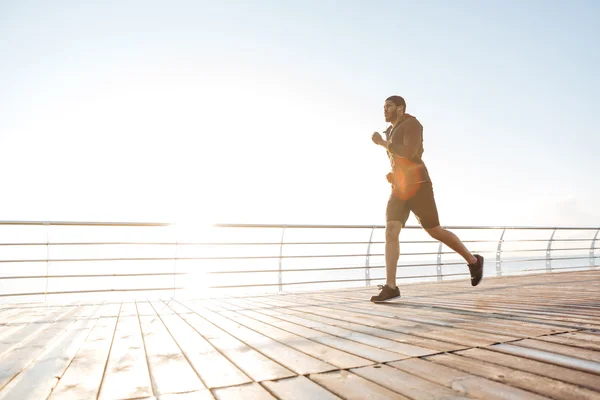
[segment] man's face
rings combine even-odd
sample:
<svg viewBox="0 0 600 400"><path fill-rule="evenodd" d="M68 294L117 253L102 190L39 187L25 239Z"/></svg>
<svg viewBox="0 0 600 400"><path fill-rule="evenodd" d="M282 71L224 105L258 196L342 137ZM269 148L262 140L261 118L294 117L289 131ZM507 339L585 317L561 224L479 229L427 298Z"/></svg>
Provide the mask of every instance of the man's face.
<svg viewBox="0 0 600 400"><path fill-rule="evenodd" d="M397 120L399 109L400 111L401 107L396 106L392 101L388 100L384 103L384 113L385 121L389 123L390 123Z"/></svg>

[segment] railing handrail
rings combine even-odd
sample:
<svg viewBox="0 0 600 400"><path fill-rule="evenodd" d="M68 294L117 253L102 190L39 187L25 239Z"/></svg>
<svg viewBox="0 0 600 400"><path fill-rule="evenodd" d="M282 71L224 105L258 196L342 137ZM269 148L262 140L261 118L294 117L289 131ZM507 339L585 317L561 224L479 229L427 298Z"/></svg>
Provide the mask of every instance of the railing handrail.
<svg viewBox="0 0 600 400"><path fill-rule="evenodd" d="M0 220L0 225L17 225L86 226L121 226L144 227L160 227L171 226L176 227L181 224L174 222L138 222L100 221L46 221L24 220ZM226 228L268 228L315 229L384 229L386 225L376 224L372 225L360 224L345 225L341 224L265 224L243 223L215 223L213 224L207 224L207 227ZM443 227L447 229L486 230L497 229L520 230L599 230L600 226L513 226L491 225L444 225ZM407 225L403 229L422 229L421 225Z"/></svg>
<svg viewBox="0 0 600 400"><path fill-rule="evenodd" d="M104 221L106 222L98 221L32 221L12 220L14 221L6 220L0 220L0 225L21 225L60 226L126 226L149 227L155 226L156 227L173 226L173 223L163 222L112 222Z"/></svg>
<svg viewBox="0 0 600 400"><path fill-rule="evenodd" d="M325 224L321 225L317 224L229 224L217 223L210 226L225 228L280 228L303 229L303 228L312 229L385 229L385 225L331 225ZM600 229L600 226L591 226L587 227L577 226L505 226L495 225L491 226L455 225L444 225L443 228L448 229L485 230L497 229L518 230L595 230ZM402 229L424 229L419 225L407 225Z"/></svg>

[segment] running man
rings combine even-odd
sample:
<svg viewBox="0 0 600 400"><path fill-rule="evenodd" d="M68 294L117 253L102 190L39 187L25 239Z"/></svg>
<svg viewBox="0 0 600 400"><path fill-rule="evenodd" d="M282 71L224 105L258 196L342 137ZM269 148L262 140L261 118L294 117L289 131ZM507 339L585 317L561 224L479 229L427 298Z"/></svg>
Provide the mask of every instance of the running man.
<svg viewBox="0 0 600 400"><path fill-rule="evenodd" d="M396 284L396 274L400 250L399 241L400 231L404 226L412 210L419 223L431 237L441 242L462 256L467 263L470 273L472 286L476 286L482 281L484 258L480 255L471 253L456 235L440 226L432 184L427 168L422 159L423 150L423 127L415 117L406 113L406 102L401 96L392 96L385 100L384 113L386 122L391 123L385 132L386 140L376 131L372 136L373 143L385 147L393 170L386 176L393 188L387 204L386 217L385 250L386 274L386 283L379 294L370 298L372 302L383 302L400 296L400 291Z"/></svg>

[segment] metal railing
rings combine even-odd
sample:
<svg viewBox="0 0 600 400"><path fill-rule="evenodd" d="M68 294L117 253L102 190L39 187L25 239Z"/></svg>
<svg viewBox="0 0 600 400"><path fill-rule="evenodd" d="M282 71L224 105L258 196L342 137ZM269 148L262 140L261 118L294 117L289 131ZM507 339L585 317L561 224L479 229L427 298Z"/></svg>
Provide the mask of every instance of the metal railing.
<svg viewBox="0 0 600 400"><path fill-rule="evenodd" d="M218 224L204 229L204 240L188 240L173 223L0 221L0 230L10 226L30 229L41 228L42 232L0 232L0 299L5 298L58 295L142 292L164 293L171 298L183 290L220 290L257 288L283 291L290 288L332 285L338 286L363 284L369 286L384 279L384 239L377 237L384 234L385 225L304 225ZM600 253L596 254L600 241L600 227L451 226L446 228L459 233L465 245L486 256L486 275L501 276L514 273L546 272L597 268ZM408 225L401 234L401 261L398 266L398 280L442 280L469 276L465 262L439 242L425 235L421 227ZM25 257L6 257L6 249L25 249ZM313 238L332 232L339 240L317 240ZM24 235L38 235L38 240L13 240ZM91 234L90 229L110 230ZM74 234L73 229L87 231ZM348 250L322 251L333 248ZM102 256L93 256L99 249ZM63 231L50 232L54 227ZM518 238L506 238L517 233ZM190 276L199 278L192 283ZM477 237L469 240L470 233Z"/></svg>

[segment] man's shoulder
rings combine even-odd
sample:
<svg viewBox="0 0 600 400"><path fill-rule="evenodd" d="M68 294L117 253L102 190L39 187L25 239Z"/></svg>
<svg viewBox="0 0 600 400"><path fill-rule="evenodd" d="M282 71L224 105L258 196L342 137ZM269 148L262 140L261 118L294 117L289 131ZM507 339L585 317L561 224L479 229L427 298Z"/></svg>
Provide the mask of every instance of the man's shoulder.
<svg viewBox="0 0 600 400"><path fill-rule="evenodd" d="M400 126L403 130L412 129L418 129L422 130L424 128L423 127L419 120L415 117L411 115L406 120L402 122Z"/></svg>

